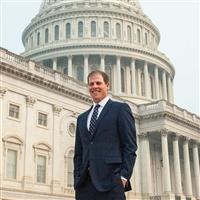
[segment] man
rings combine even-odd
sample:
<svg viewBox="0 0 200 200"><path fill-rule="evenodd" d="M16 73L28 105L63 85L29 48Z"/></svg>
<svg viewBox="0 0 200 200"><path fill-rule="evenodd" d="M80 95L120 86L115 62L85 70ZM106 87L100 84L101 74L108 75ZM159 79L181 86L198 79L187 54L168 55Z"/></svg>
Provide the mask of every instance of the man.
<svg viewBox="0 0 200 200"><path fill-rule="evenodd" d="M116 102L109 99L108 95L109 85L109 79L106 73L97 70L91 72L88 76L88 82L89 92L93 101L93 105L90 109L79 116L77 122L74 162L74 186L76 193L76 200L125 200L125 191L131 190L130 177L131 177L136 157L136 152L137 148L136 139L135 123L129 106L125 103Z"/></svg>

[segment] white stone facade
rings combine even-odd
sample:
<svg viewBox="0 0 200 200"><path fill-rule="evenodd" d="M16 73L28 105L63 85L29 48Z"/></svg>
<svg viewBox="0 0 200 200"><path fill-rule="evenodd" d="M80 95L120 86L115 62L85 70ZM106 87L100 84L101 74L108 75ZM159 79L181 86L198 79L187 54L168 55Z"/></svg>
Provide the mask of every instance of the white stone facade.
<svg viewBox="0 0 200 200"><path fill-rule="evenodd" d="M88 73L93 69L100 69L109 73L112 86L110 93L111 98L120 101L126 101L130 106L135 116L138 139L138 155L133 175L131 179L133 190L127 193L127 200L140 199L158 200L163 199L185 200L200 199L200 118L196 115L184 110L173 103L173 80L175 73L173 66L167 57L157 50L160 38L159 32L149 19L143 14L138 1L77 0L71 1L55 0L51 1L43 1L39 13L25 30L23 34L23 40L25 47L25 52L20 56L1 48L0 55L1 84L0 88L1 128L0 157L1 163L0 178L1 182L0 189L0 199L11 200L33 199L38 200L46 199L59 200L74 199L73 182L73 169L72 162L74 143L74 134L77 116L91 106L91 100L87 91L86 78ZM83 22L83 31L78 31L78 22ZM70 32L66 30L66 24L70 23ZM104 30L104 25L109 27L109 32ZM37 62L43 62L46 66L40 64ZM39 44L37 37L39 32Z"/></svg>

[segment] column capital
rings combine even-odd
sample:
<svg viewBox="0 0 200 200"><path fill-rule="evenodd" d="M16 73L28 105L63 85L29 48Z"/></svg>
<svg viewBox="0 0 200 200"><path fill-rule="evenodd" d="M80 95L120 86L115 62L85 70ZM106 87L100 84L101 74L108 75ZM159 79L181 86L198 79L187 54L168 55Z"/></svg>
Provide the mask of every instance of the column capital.
<svg viewBox="0 0 200 200"><path fill-rule="evenodd" d="M84 58L88 58L89 56L89 54L84 54L84 56L83 54Z"/></svg>
<svg viewBox="0 0 200 200"><path fill-rule="evenodd" d="M147 138L149 136L149 132L142 132L137 136L140 138Z"/></svg>
<svg viewBox="0 0 200 200"><path fill-rule="evenodd" d="M33 107L37 100L38 99L32 96L26 96L26 102L28 107Z"/></svg>
<svg viewBox="0 0 200 200"><path fill-rule="evenodd" d="M0 97L3 97L6 93L8 89L4 87L1 87L0 85Z"/></svg>
<svg viewBox="0 0 200 200"><path fill-rule="evenodd" d="M169 130L165 128L161 129L160 128L160 132L162 136L167 136L169 132Z"/></svg>
<svg viewBox="0 0 200 200"><path fill-rule="evenodd" d="M191 139L189 137L185 136L183 136L182 139L184 143L189 143L189 142Z"/></svg>
<svg viewBox="0 0 200 200"><path fill-rule="evenodd" d="M53 111L55 115L59 116L61 111L62 111L63 107L62 109L62 106L56 105L54 103L53 107Z"/></svg>
<svg viewBox="0 0 200 200"><path fill-rule="evenodd" d="M105 54L100 54L100 56L103 60L105 58Z"/></svg>
<svg viewBox="0 0 200 200"><path fill-rule="evenodd" d="M66 56L68 57L66 58L71 58L71 60L73 56L71 54Z"/></svg>
<svg viewBox="0 0 200 200"><path fill-rule="evenodd" d="M180 135L176 133L172 133L172 138L174 141L179 140L180 136Z"/></svg>

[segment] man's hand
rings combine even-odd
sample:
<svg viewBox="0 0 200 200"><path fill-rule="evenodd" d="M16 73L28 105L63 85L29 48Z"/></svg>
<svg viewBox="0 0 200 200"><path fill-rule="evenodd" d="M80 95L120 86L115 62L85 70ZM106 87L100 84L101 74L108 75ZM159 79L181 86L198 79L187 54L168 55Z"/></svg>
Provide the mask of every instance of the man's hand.
<svg viewBox="0 0 200 200"><path fill-rule="evenodd" d="M124 189L126 185L127 183L127 181L123 179L122 179L122 182Z"/></svg>

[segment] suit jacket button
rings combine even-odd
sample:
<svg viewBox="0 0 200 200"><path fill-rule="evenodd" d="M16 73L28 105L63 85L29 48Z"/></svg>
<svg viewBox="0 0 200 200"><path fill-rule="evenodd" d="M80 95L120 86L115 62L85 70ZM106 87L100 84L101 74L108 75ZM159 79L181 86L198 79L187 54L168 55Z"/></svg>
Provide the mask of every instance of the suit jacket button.
<svg viewBox="0 0 200 200"><path fill-rule="evenodd" d="M93 144L93 142L89 143L92 144Z"/></svg>

